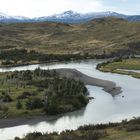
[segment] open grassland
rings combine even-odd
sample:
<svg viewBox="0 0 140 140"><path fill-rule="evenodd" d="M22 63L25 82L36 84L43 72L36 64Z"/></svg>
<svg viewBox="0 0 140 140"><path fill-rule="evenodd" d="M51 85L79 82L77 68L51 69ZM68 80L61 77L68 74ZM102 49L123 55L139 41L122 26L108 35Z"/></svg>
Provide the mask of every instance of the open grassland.
<svg viewBox="0 0 140 140"><path fill-rule="evenodd" d="M122 59L114 60L113 62L109 62L102 64L98 67L99 69L100 70L105 72L109 72L123 74L130 75L136 78L140 78L140 73L132 71L130 70L140 70L140 59L138 58L130 58L128 59Z"/></svg>
<svg viewBox="0 0 140 140"><path fill-rule="evenodd" d="M75 131L69 131L63 132L59 135L56 133L49 134L45 134L37 133L38 132L27 134L25 138L21 139L24 140L139 140L140 138L140 119L138 118L139 119L135 119L128 122L127 121L123 121L120 123L116 123L104 124L95 125L83 126L79 128ZM20 140L18 137L14 139L16 140Z"/></svg>
<svg viewBox="0 0 140 140"><path fill-rule="evenodd" d="M109 17L109 18L98 19L82 24L73 24L55 23L51 22L33 23L28 23L6 24L0 24L0 50L10 50L15 48L20 49L34 50L38 52L50 54L79 54L83 55L84 54L99 55L103 54L108 55L112 54L112 55L116 54L121 55L129 53L139 53L140 51L138 44L140 44L140 23L134 22L128 22L122 19L114 18Z"/></svg>

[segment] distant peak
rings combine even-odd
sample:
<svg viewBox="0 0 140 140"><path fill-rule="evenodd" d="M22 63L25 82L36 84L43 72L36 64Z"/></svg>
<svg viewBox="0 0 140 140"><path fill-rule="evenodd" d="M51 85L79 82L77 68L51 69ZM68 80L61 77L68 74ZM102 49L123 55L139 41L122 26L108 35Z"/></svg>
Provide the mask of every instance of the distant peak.
<svg viewBox="0 0 140 140"><path fill-rule="evenodd" d="M70 10L66 11L64 11L63 14L73 14L77 13L77 12Z"/></svg>
<svg viewBox="0 0 140 140"><path fill-rule="evenodd" d="M66 11L65 11L61 14L68 14L73 15L71 14L75 15L73 14L78 14L80 13L70 10Z"/></svg>
<svg viewBox="0 0 140 140"><path fill-rule="evenodd" d="M60 14L62 15L67 15L65 16L70 15L81 15L79 13L71 10L67 10L69 11L64 11L64 12Z"/></svg>
<svg viewBox="0 0 140 140"><path fill-rule="evenodd" d="M103 13L113 14L111 13L117 13L113 11L107 11Z"/></svg>
<svg viewBox="0 0 140 140"><path fill-rule="evenodd" d="M73 18L80 17L81 14L78 13L74 11L70 10L66 11L65 11L59 14L52 15L52 17L59 18ZM50 15L50 17L51 17L51 16Z"/></svg>

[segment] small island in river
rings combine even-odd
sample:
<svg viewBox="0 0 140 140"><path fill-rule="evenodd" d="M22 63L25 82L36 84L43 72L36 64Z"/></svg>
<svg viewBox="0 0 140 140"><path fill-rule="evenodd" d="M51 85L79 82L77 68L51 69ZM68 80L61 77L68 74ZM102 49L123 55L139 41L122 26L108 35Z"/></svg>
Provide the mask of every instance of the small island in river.
<svg viewBox="0 0 140 140"><path fill-rule="evenodd" d="M28 70L24 71L18 71L1 73L0 76L0 118L1 128L11 126L15 126L30 123L29 120L38 122L40 120L49 119L53 119L59 117L58 115L63 113L70 112L80 109L86 106L91 98L88 95L88 90L85 85L90 85L102 87L104 90L114 96L121 93L121 88L116 86L116 84L110 81L103 80L90 77L82 73L75 69L66 69L46 70L42 70L38 68L33 71ZM50 115L54 115L51 118Z"/></svg>
<svg viewBox="0 0 140 140"><path fill-rule="evenodd" d="M19 71L5 73L1 74L0 83L0 117L3 118L19 117L45 114L50 115L54 115L72 111L79 109L85 106L88 102L88 91L83 82L74 80L73 78L60 77L59 73L56 72L56 70L45 70L37 69L34 71L23 71L17 72Z"/></svg>

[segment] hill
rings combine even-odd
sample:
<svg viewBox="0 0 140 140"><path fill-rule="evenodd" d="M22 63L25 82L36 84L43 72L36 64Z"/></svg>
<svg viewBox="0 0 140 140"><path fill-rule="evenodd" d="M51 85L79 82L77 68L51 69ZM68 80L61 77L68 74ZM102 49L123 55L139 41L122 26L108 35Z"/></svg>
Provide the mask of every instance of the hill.
<svg viewBox="0 0 140 140"><path fill-rule="evenodd" d="M52 22L30 23L22 23L4 24L0 24L0 48L1 52L4 51L9 51L15 49L27 49L28 51L33 50L45 54L73 54L101 56L114 56L130 54L135 54L133 53L140 54L140 48L139 46L140 42L140 22L129 22L123 19L112 17L106 17L108 18L103 18L92 20L88 22L80 24L74 24L58 23Z"/></svg>

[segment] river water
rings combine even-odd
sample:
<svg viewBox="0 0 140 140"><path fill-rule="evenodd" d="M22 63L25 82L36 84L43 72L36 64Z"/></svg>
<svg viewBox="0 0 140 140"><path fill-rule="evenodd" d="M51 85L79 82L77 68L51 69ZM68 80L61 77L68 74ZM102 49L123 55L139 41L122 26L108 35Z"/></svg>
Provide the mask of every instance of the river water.
<svg viewBox="0 0 140 140"><path fill-rule="evenodd" d="M122 87L123 92L119 95L115 97L113 97L109 94L102 90L102 89L103 88L86 85L90 93L90 96L92 96L96 99L90 101L90 103L84 108L78 111L68 113L57 119L58 120L40 122L35 124L29 125L23 125L15 127L6 128L0 129L0 139L3 140L9 140L14 138L15 136L22 137L26 134L30 132L38 131L43 132L55 132L53 131L61 132L67 129L77 129L79 126L89 124L105 123L112 122L118 122L124 119L130 119L135 116L136 117L140 116L140 80L126 75L123 75L108 73L101 72L95 69L97 64L102 62L102 60L87 60L89 61L84 61L55 64L48 64L34 65L17 67L9 68L0 68L0 72L10 71L21 70L34 70L34 69L39 67L42 69L47 69L70 68L74 68L85 74L89 76L106 80L109 80L115 82L118 86Z"/></svg>
<svg viewBox="0 0 140 140"><path fill-rule="evenodd" d="M140 70L133 70L121 69L117 69L120 70L130 72L140 73Z"/></svg>

